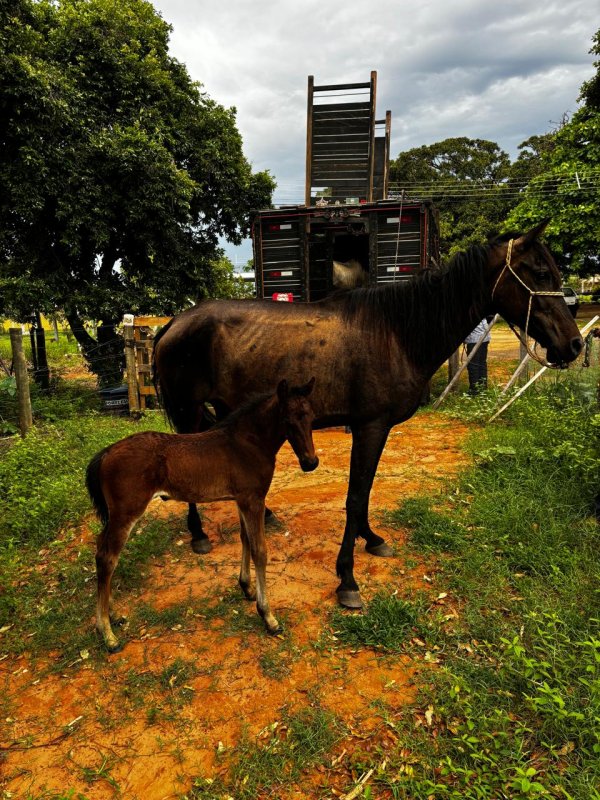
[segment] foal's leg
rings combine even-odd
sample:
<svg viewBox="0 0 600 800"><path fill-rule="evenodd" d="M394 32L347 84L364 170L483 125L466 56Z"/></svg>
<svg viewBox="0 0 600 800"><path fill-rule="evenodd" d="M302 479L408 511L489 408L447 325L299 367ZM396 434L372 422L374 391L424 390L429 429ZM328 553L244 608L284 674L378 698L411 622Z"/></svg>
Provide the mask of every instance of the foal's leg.
<svg viewBox="0 0 600 800"><path fill-rule="evenodd" d="M242 516L255 568L256 580L257 611L263 619L268 633L275 635L281 632L281 628L276 618L271 612L266 589L266 574L267 552L264 528L264 500L259 502L252 501L238 505Z"/></svg>
<svg viewBox="0 0 600 800"><path fill-rule="evenodd" d="M369 497L378 463L390 429L388 425L379 419L360 426L353 426L352 431L353 439L349 483L346 506L346 525L342 543L336 563L336 571L342 582L337 589L338 599L341 605L351 608L361 608L362 604L358 586L353 574L355 541L358 535L365 538L367 551L376 555L391 555L391 550L384 540L371 530L368 520Z"/></svg>
<svg viewBox="0 0 600 800"><path fill-rule="evenodd" d="M96 625L97 629L101 635L109 652L118 652L122 647L113 632L111 626L111 587L113 574L118 562L120 553L127 540L133 526L143 511L139 515L123 515L116 512L110 516L109 520L100 534L97 541L96 563L98 586Z"/></svg>
<svg viewBox="0 0 600 800"><path fill-rule="evenodd" d="M250 566L251 550L243 516L240 510L239 514L240 524L240 535L242 546L242 555L239 579L239 584L247 600L256 600L256 588L252 584L250 570Z"/></svg>

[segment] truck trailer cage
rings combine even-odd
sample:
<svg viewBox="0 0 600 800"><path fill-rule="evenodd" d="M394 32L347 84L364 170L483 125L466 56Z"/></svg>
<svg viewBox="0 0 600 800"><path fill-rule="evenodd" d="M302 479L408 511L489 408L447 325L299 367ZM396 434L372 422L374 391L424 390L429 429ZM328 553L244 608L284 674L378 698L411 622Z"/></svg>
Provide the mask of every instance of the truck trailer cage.
<svg viewBox="0 0 600 800"><path fill-rule="evenodd" d="M333 291L333 262L358 261L366 273L368 286L405 279L439 261L439 237L436 211L431 202L402 197L388 198L391 122L391 110L379 121L376 116L377 73L373 70L369 82L315 85L313 75L308 78L305 204L254 211L251 224L257 298L295 301L316 301Z"/></svg>

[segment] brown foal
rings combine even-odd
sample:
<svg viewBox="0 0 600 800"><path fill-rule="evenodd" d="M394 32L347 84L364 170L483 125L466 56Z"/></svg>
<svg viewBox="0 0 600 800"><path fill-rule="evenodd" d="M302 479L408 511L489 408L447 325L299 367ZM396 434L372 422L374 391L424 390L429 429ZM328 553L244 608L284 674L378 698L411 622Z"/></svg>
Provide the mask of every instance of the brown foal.
<svg viewBox="0 0 600 800"><path fill-rule="evenodd" d="M133 526L156 494L189 503L234 499L239 511L242 548L242 555L239 583L247 599L254 600L269 633L277 634L281 627L270 609L266 589L266 568L267 554L264 530L265 499L273 478L276 455L286 439L290 442L303 471L312 471L319 465L312 438L313 410L308 399L315 382L314 378L303 386L290 388L285 380L280 381L275 394L263 395L244 404L217 426L206 432L196 434L138 433L117 442L97 454L88 465L86 477L87 487L97 513L104 525L97 542L96 558L98 589L96 626L110 652L116 652L122 648L111 627L112 611L111 581L119 556ZM251 584L250 557L255 565L256 588Z"/></svg>

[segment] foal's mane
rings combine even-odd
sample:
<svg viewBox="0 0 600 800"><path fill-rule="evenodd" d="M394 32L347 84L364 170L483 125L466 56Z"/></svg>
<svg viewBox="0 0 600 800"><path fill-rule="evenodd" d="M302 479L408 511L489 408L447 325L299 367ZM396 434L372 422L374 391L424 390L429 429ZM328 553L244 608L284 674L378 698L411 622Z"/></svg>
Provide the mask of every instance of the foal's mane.
<svg viewBox="0 0 600 800"><path fill-rule="evenodd" d="M430 269L406 281L363 289L351 290L338 300L342 305L342 314L346 321L355 320L377 332L393 331L399 338L410 356L428 357L433 356L455 342L458 315L464 315L465 311L473 318L474 324L482 318L490 299L488 286L485 277L485 266L496 240L486 245L474 245L456 255L444 266ZM436 320L436 337L431 334L431 320Z"/></svg>
<svg viewBox="0 0 600 800"><path fill-rule="evenodd" d="M275 393L272 391L268 392L251 394L242 404L238 406L232 411L222 420L212 427L211 430L224 429L234 426L242 417L255 411L265 401L274 397ZM288 387L288 396L295 396L301 394L298 387Z"/></svg>

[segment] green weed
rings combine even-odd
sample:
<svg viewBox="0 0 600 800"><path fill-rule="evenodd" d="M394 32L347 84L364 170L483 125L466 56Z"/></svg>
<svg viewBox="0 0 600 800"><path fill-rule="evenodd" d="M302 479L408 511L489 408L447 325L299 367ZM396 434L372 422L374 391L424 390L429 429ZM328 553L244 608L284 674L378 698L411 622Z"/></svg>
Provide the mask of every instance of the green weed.
<svg viewBox="0 0 600 800"><path fill-rule="evenodd" d="M405 503L392 517L412 530L411 546L445 553L436 563L436 582L460 598L459 617L439 630L441 664L421 677L418 701L411 714L392 721L401 743L387 754L388 767L372 778L394 798L422 797L457 800L559 798L570 800L600 800L600 637L598 611L600 576L600 529L590 513L598 485L598 411L592 394L562 380L549 382L543 390L512 408L504 421L476 434L469 445L474 465L434 496ZM361 767L374 767L367 757Z"/></svg>
<svg viewBox="0 0 600 800"><path fill-rule="evenodd" d="M423 619L424 609L415 604L381 591L372 598L362 615L350 614L337 609L333 612L331 622L336 639L343 645L351 647L373 647L395 652L402 650L408 641L415 636L426 636L429 632Z"/></svg>
<svg viewBox="0 0 600 800"><path fill-rule="evenodd" d="M185 796L185 800L219 800L226 797L234 797L238 800L250 800L277 791L274 787L288 787L300 779L303 771L317 764L339 739L342 732L339 724L334 716L318 706L311 706L294 713L284 710L281 721L272 724L255 739L245 733L232 754L232 763L227 777L220 779L196 778L191 790Z"/></svg>
<svg viewBox="0 0 600 800"><path fill-rule="evenodd" d="M95 564L92 550L86 546L80 546L75 555L66 556L66 543L57 542L36 555L37 568L10 561L11 571L7 576L6 590L0 595L0 609L6 613L11 625L2 637L2 651L20 653L25 647L33 653L57 649L61 654L56 661L56 670L81 661L81 651L98 657L103 651L89 620L94 611L96 598ZM115 586L126 586L129 591L143 581L144 569L154 558L163 554L173 540L175 523L162 519L151 519L146 523L143 531L134 536L123 552L114 578ZM122 599L117 594L117 603Z"/></svg>

